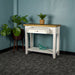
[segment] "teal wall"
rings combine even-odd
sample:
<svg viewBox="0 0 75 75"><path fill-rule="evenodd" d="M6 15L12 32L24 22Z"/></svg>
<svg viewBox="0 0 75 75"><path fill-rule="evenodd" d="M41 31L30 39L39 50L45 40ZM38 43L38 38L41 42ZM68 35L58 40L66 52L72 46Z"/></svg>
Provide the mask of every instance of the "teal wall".
<svg viewBox="0 0 75 75"><path fill-rule="evenodd" d="M45 23L48 24L61 24L61 30L60 45L60 50L67 51L75 52L75 0L18 0L18 14L22 16L27 14L29 15L28 20L29 18L29 23L39 23L39 19L41 19L37 16L40 12L41 13L47 14L47 17L45 19ZM41 35L37 34L39 35L35 35L35 46L39 46L38 45L40 42L41 44L49 47L52 48L52 34L51 36L49 35Z"/></svg>
<svg viewBox="0 0 75 75"><path fill-rule="evenodd" d="M12 11L13 7L13 0L0 0L0 30L3 23L4 24L8 24L11 28L10 24L10 20L9 22L10 17L13 13L13 9ZM9 40L10 39L6 37L2 37L0 34L0 50L7 48L11 46L11 41Z"/></svg>
<svg viewBox="0 0 75 75"><path fill-rule="evenodd" d="M74 24L75 20L75 0L0 0L0 25L1 25L5 23L9 24L9 17L13 14L17 14L23 16L27 14L30 16L28 17L29 23L39 23L40 18L37 15L41 13L46 14L47 14L47 17L45 19L45 23L48 24L61 24L61 30L60 45L60 50L66 51L75 52L75 38L74 40L75 36L74 34L75 32L75 24L74 26L75 22ZM38 34L37 36L35 33L35 46L38 46L39 43L50 48L52 48L52 37L54 36L50 35L42 35ZM0 50L3 49L10 47L11 42L10 41L8 38L0 36Z"/></svg>

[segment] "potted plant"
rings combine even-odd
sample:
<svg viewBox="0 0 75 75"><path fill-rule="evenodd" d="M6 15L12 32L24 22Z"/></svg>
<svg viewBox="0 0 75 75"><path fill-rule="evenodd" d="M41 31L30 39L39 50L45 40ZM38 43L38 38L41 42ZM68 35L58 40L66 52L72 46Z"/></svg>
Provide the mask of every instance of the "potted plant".
<svg viewBox="0 0 75 75"><path fill-rule="evenodd" d="M22 17L21 17L17 15L13 15L11 18L13 23L16 23L16 27L14 26L13 30L12 28L12 33L13 39L17 40L21 40L22 39L24 35L24 31L19 25L23 24L22 23L22 21L27 23L29 21L25 18L29 15L26 15Z"/></svg>
<svg viewBox="0 0 75 75"><path fill-rule="evenodd" d="M46 17L46 14L39 13L41 14L37 15L41 18L40 23L40 24L44 24L45 20L44 22L44 18Z"/></svg>
<svg viewBox="0 0 75 75"><path fill-rule="evenodd" d="M21 40L22 39L24 35L24 31L19 25L23 24L22 23L22 22L26 22L27 24L28 20L25 18L29 15L26 15L21 17L17 15L13 15L11 18L12 22L17 24L15 25L17 26L12 27L14 28L9 28L7 24L3 24L2 27L1 32L0 30L0 34L3 36L6 36L10 34L12 34L13 39L17 40Z"/></svg>
<svg viewBox="0 0 75 75"><path fill-rule="evenodd" d="M23 41L24 33L24 29L23 29L18 25L20 25L24 22L28 23L27 22L29 21L25 18L29 15L26 15L22 17L21 17L17 15L13 15L11 18L11 19L13 23L17 23L15 24L17 25L12 28L9 28L7 24L3 24L2 27L2 31L1 29L0 33L2 36L6 36L10 34L12 34L12 36L14 40L14 44L13 48L15 48L15 40L22 40L22 46L24 51ZM16 48L17 50L17 46L16 44Z"/></svg>

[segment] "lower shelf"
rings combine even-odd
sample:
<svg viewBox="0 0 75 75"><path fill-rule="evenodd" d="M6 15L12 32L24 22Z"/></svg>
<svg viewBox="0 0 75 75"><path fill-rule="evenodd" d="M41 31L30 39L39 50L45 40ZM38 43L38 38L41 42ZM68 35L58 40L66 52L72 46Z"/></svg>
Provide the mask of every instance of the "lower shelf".
<svg viewBox="0 0 75 75"><path fill-rule="evenodd" d="M33 48L28 48L28 51L38 52L42 53L53 54L53 50L52 49L42 50L37 47L31 47Z"/></svg>

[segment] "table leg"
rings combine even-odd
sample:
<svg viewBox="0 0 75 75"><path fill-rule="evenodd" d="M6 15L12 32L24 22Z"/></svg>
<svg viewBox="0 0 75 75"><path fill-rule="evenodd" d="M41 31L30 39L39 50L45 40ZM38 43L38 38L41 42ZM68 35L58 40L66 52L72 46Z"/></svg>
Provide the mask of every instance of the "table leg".
<svg viewBox="0 0 75 75"><path fill-rule="evenodd" d="M28 34L25 30L25 54L28 54Z"/></svg>
<svg viewBox="0 0 75 75"><path fill-rule="evenodd" d="M53 35L53 59L57 58L56 57L56 30L53 31L55 31Z"/></svg>
<svg viewBox="0 0 75 75"><path fill-rule="evenodd" d="M34 34L30 33L30 48L33 47L33 35Z"/></svg>
<svg viewBox="0 0 75 75"><path fill-rule="evenodd" d="M60 27L58 27L58 31L57 38L57 55L61 54L60 53L59 49L60 39Z"/></svg>

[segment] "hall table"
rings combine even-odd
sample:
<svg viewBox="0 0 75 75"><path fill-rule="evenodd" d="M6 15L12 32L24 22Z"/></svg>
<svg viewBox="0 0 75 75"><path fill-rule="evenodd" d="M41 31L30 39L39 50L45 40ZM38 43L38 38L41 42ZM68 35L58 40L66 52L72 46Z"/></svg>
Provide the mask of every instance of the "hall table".
<svg viewBox="0 0 75 75"><path fill-rule="evenodd" d="M43 53L52 54L53 55L53 59L57 58L56 57L56 53L58 56L60 53L59 49L60 35L60 26L62 25L54 24L24 24L25 28L25 54L28 54L28 51L37 52ZM53 49L42 50L37 47L33 47L33 43L34 39L33 41L34 37L33 39L33 33L42 34L53 34ZM28 45L28 32L30 35L30 48Z"/></svg>

